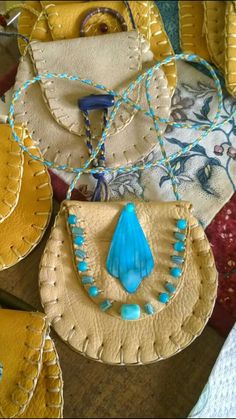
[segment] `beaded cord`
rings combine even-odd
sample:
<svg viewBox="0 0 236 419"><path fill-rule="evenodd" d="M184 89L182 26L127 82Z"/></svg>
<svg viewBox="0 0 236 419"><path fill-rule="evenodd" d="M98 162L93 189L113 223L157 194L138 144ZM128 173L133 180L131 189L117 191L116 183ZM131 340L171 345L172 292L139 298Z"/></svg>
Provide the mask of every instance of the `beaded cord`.
<svg viewBox="0 0 236 419"><path fill-rule="evenodd" d="M93 174L93 177L97 180L97 184L92 197L92 201L100 201L102 200L107 201L109 198L109 191L108 186L103 173ZM82 113L84 120L87 139L86 142L88 150L90 156L93 150L91 127L88 111L84 110L83 109ZM105 167L105 143L103 143L101 147L100 152L97 158L93 160L94 167ZM106 107L103 111L103 123L102 132L105 128L107 123L108 111Z"/></svg>
<svg viewBox="0 0 236 419"><path fill-rule="evenodd" d="M39 74L32 79L27 81L14 93L10 107L8 119L12 132L13 139L18 142L23 151L28 153L32 159L42 162L48 167L77 174L68 189L67 199L70 199L72 191L82 174L100 174L133 172L166 165L178 157L187 153L201 141L214 129L221 127L233 118L236 114L236 107L229 117L223 121L219 122L220 116L223 106L223 97L220 83L213 67L205 60L194 54L177 54L179 55L170 56L156 64L147 70L134 81L128 87L121 95L113 90L107 88L103 85L95 83L89 79L84 79L79 76L72 76L65 73L59 74L47 73ZM48 79L56 78L61 79L67 79L73 81L79 81L84 84L95 87L112 95L117 99L111 112L98 144L82 167L73 168L67 165L59 165L42 157L34 156L26 146L22 143L15 130L15 115L14 104L19 98L23 91L27 89L31 85L45 78ZM133 102L128 95L147 77L150 79L153 75L154 71L158 70L161 66L178 60L184 60L188 62L196 62L201 64L208 69L214 81L217 90L218 102L218 108L215 116L209 126L201 126L196 123L192 124L184 123L176 123L167 119L158 117L149 103L149 110L143 109L140 105ZM105 167L89 168L90 165L100 152L105 142L114 119L122 103L129 105L139 111L143 111L148 117L155 118L155 126L157 133L159 143L160 141L160 134L159 125L157 121L169 124L177 128L190 128L197 130L203 131L195 140L179 151L170 155L154 161L145 163L141 162L134 165L130 164L125 165L114 168L110 167ZM149 91L149 83L147 83L147 98Z"/></svg>

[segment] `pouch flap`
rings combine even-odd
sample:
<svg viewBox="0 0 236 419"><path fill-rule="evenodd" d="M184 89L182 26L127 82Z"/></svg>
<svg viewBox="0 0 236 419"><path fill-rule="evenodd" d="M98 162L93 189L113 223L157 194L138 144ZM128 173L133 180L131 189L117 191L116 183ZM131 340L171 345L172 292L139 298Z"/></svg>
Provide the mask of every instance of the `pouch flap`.
<svg viewBox="0 0 236 419"><path fill-rule="evenodd" d="M21 183L23 171L23 153L20 147L12 138L11 130L8 124L0 124L0 135L1 139L0 156L0 165L1 169L0 184L0 223L4 221L12 212L14 210L19 198L19 195L21 187ZM19 127L16 127L16 131L19 137L22 137L24 132L23 128Z"/></svg>
<svg viewBox="0 0 236 419"><path fill-rule="evenodd" d="M31 43L31 54L34 66L37 73L51 72L52 73L66 73L70 75L78 75L85 79L90 79L97 83L120 92L125 89L130 82L137 77L141 70L144 62L152 60L152 54L148 48L146 43L141 36L136 31L132 31L99 36L57 41L44 43L40 42ZM84 135L85 131L84 122L82 114L78 107L78 99L86 95L104 92L91 86L87 86L78 81L71 81L64 79L54 79L50 80L44 79L40 83L43 94L49 109L56 121L71 132L80 135ZM121 110L118 112L114 126L114 131L120 130L130 122L135 112L130 106L122 105ZM91 118L91 125L93 128L93 133L97 135L101 134L101 111L99 112L93 112ZM130 96L135 102L140 101L139 95L140 89L140 85ZM145 99L145 91L143 95Z"/></svg>
<svg viewBox="0 0 236 419"><path fill-rule="evenodd" d="M171 254L174 253L173 242L176 220L185 219L189 225L191 214L191 204L183 201L179 203L175 202L162 203L148 202L136 202L135 206L138 219L149 244L154 261L154 268L151 274L144 278L135 294L128 294L118 279L109 274L106 263L113 236L121 213L126 204L125 202L94 203L91 212L91 202L64 201L64 212L65 222L72 251L71 257L76 266L83 258L75 256L77 249L84 251L88 265L88 269L85 274L76 270L78 277L78 282L82 283L83 274L93 278L96 285L103 292L93 301L99 306L105 298L115 302L107 313L120 318L120 309L122 304L139 304L140 307L144 307L146 300L153 304L156 313L162 310L164 305L157 301L158 293L164 292L165 280L172 281L169 271L171 264ZM183 283L187 264L190 260L192 255L190 236L190 227L186 231L186 249L182 268L183 274L177 281L173 280L176 287L176 296ZM83 246L77 246L74 242L75 236L67 222L68 215L76 216L78 228L82 228L85 240ZM132 237L136 243L136 258L139 253L140 237L135 237L135 230ZM143 309L141 317L148 316ZM125 247L126 242L119 246ZM127 247L126 254L130 251Z"/></svg>
<svg viewBox="0 0 236 419"><path fill-rule="evenodd" d="M42 359L47 329L46 316L39 313L32 313L0 309L0 360L3 370L3 374L0 389L0 413L3 418L15 417L19 417L28 407L36 387L42 366Z"/></svg>

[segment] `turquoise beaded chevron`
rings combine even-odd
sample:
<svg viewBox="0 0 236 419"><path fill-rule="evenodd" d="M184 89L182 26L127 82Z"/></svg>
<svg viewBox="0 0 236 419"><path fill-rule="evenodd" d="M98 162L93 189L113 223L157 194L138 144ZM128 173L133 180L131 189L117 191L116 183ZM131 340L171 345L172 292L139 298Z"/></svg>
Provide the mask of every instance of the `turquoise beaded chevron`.
<svg viewBox="0 0 236 419"><path fill-rule="evenodd" d="M129 203L124 208L121 213L110 247L106 263L107 270L113 277L118 278L125 289L130 294L136 292L142 280L152 272L154 267L154 260L148 243L136 214L134 203Z"/></svg>

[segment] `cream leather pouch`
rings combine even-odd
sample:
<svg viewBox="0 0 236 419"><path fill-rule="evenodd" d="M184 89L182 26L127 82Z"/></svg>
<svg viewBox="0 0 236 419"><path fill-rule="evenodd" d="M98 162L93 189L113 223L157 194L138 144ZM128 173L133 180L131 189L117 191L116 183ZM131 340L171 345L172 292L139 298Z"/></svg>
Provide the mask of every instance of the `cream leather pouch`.
<svg viewBox="0 0 236 419"><path fill-rule="evenodd" d="M38 313L31 313L19 311L0 309L0 339L1 343L0 348L1 379L0 388L0 417L5 418L62 418L63 402L63 387L62 376L58 356L54 344L49 335L49 328L44 314Z"/></svg>
<svg viewBox="0 0 236 419"><path fill-rule="evenodd" d="M153 55L143 37L135 31L98 36L48 42L33 42L30 46L29 53L22 58L18 70L15 88L39 73L65 73L93 80L96 84L104 85L109 89L114 89L120 93L148 67L153 64ZM101 93L97 88L85 85L78 81L71 81L64 79L48 80L44 78L39 84L35 84L28 90L23 92L21 100L16 103L16 122L26 124L35 145L39 146L46 159L62 164L67 164L75 167L82 166L88 156L84 122L82 114L78 108L77 102L82 97L90 94ZM107 165L115 167L123 164L132 163L142 159L152 150L156 143L156 136L152 129L152 121L144 113L135 111L130 105L122 104L106 142L106 159ZM166 77L161 69L156 71L151 83L151 100L159 117L169 118L171 99ZM101 134L101 115L94 111L91 120L92 134L95 145ZM130 97L134 102L145 108L146 101L144 81L132 93ZM165 127L164 123L161 128L163 133Z"/></svg>
<svg viewBox="0 0 236 419"><path fill-rule="evenodd" d="M129 364L133 365L149 363L170 357L189 345L202 331L213 309L217 287L217 274L211 249L203 230L192 213L191 205L187 202L149 203L139 202L134 203L116 202L96 203L72 201L64 201L57 217L41 261L39 281L42 304L49 320L57 333L71 348L88 357L101 362L119 365Z"/></svg>
<svg viewBox="0 0 236 419"><path fill-rule="evenodd" d="M1 174L0 181L0 238L1 242L0 253L0 271L12 266L29 254L41 239L46 229L51 215L52 203L52 193L50 179L47 169L41 163L34 160L24 153L18 144L13 140L10 128L8 124L0 124L0 134L1 138L0 157ZM35 156L39 156L40 154L37 148L33 146L31 138L27 135L25 130L21 125L17 125L16 130L18 135Z"/></svg>

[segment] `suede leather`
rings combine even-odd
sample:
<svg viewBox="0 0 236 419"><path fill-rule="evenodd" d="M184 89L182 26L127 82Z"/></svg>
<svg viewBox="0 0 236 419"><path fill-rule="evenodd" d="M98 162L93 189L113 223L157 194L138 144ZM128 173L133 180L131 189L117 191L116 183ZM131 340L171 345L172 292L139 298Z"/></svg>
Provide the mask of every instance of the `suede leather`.
<svg viewBox="0 0 236 419"><path fill-rule="evenodd" d="M125 20L129 31L133 29L127 9L123 1L93 1L85 2L81 1L75 2L65 1L26 1L30 6L43 13L37 23L34 15L24 10L20 16L18 26L19 32L33 40L46 41L55 40L70 39L79 37L79 30L82 19L87 15L92 8L103 7L108 7L120 13ZM165 31L161 16L158 9L153 1L146 2L130 1L130 6L138 31L145 36L149 43L152 51L156 60L160 60L174 53L171 44ZM101 22L105 22L108 26L108 32L111 33L121 30L114 18L107 14L103 15L96 15L88 21L89 31L89 35L101 35L99 27ZM164 68L172 94L176 84L176 67L175 63L171 63ZM22 53L25 53L25 41L19 40L20 49Z"/></svg>
<svg viewBox="0 0 236 419"><path fill-rule="evenodd" d="M45 315L38 313L32 313L1 309L0 312L0 359L3 366L3 375L0 388L0 417L5 418L11 418L15 417L20 418L55 418L62 417L63 403L63 385L62 376L57 353L54 344L49 335L49 330ZM14 324L14 333L12 333L13 329Z"/></svg>
<svg viewBox="0 0 236 419"><path fill-rule="evenodd" d="M218 1L204 1L204 19L206 31L206 35L208 48L211 60L221 71L224 71L225 51L227 49L227 45L225 45L225 36L223 36L225 29L225 20L226 2Z"/></svg>
<svg viewBox="0 0 236 419"><path fill-rule="evenodd" d="M0 159L1 165L0 188L0 223L2 223L14 210L17 204L21 187L22 174L23 170L23 153L20 148L14 140L12 140L8 125L2 124L0 126L1 138ZM16 129L18 136L22 134L22 129Z"/></svg>
<svg viewBox="0 0 236 419"><path fill-rule="evenodd" d="M236 97L236 43L235 39L236 13L236 1L179 1L180 28L181 49L186 53L192 52L198 54L209 61L214 63L220 71L224 74L226 86L228 91L232 96Z"/></svg>
<svg viewBox="0 0 236 419"><path fill-rule="evenodd" d="M43 43L37 42L31 44L31 60L28 55L22 59L18 69L15 87L16 89L26 80L34 76L33 65L40 74L46 71L58 73L78 74L85 78L90 78L97 83L101 83L120 92L148 66L152 64L150 51L145 41L137 31L111 34L99 37L92 37ZM79 81L55 80L41 82L40 87L35 84L22 94L21 100L16 103L16 122L26 124L34 143L39 146L42 152L48 160L63 164L68 164L75 167L81 166L88 157L88 150L85 144L86 140L84 122L77 106L77 99L90 93L97 93L97 89L83 85ZM122 164L133 163L145 157L153 148L156 144L156 136L153 130L153 123L151 118L145 116L143 112L134 112L132 108L123 105L117 115L106 142L106 159L107 165L115 167ZM161 69L155 72L150 88L152 101L158 115L165 118L169 118L171 101L169 89L164 73ZM143 82L130 96L135 101L147 108L144 86ZM94 113L91 122L93 134L99 138L101 134L101 121L102 113ZM161 130L165 129L164 123Z"/></svg>
<svg viewBox="0 0 236 419"><path fill-rule="evenodd" d="M179 2L179 11L180 33L180 40L181 48L184 53L194 53L209 61L210 57L208 50L206 36L204 26L204 8L203 1L195 1L183 0Z"/></svg>
<svg viewBox="0 0 236 419"><path fill-rule="evenodd" d="M6 159L3 150L5 150L8 157L9 146L13 148L17 154L12 156L18 158L18 154L21 155L20 147L11 140L11 133L9 125L0 124L0 131L2 143L8 143L8 146L3 145L0 157L4 158L1 167L1 173L2 179L7 179L12 173L12 169L16 171L16 175L20 173L20 178L16 177L17 187L17 194L12 212L0 222L0 237L1 241L0 258L0 271L14 265L28 254L37 244L41 240L50 219L52 207L52 192L49 174L42 164L34 161L27 155L22 156L22 161L20 171L18 164L15 168L5 164ZM38 150L32 145L32 141L22 128L18 127L18 132L20 132L26 144L31 150L33 154L39 155ZM6 199L6 190L0 189L1 194L0 199L0 203Z"/></svg>
<svg viewBox="0 0 236 419"><path fill-rule="evenodd" d="M96 203L72 201L63 201L41 261L39 280L41 301L48 318L58 335L75 350L92 359L111 364L145 364L170 357L190 344L202 331L213 309L217 287L217 273L209 244L203 230L191 213L191 205L185 202L155 203L136 202L136 206L139 219L153 252L155 264L154 272L143 281L136 294L128 295L117 280L110 276L105 269L105 262L112 236L120 213L125 203L119 202ZM96 283L104 293L96 301L91 299L81 283L81 278L77 271L73 251L72 238L67 226L68 212L76 215L84 229L85 235L85 248L89 269L88 273L94 276ZM189 221L186 255L181 280L173 280L169 273L173 249L175 221L181 217L185 218ZM140 319L136 321L125 321L121 319L119 311L122 303L138 303L142 307L146 301L152 301L156 311L153 316L146 315L143 311ZM157 301L158 292L164 292L164 281L170 281L177 285L177 292L166 306ZM104 313L97 305L106 298L115 300L113 309Z"/></svg>

